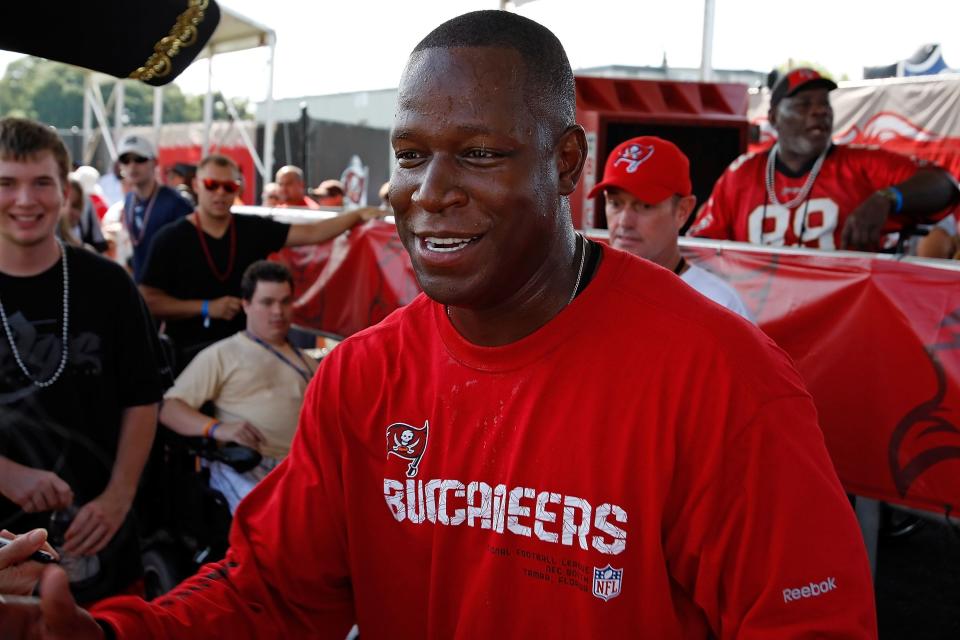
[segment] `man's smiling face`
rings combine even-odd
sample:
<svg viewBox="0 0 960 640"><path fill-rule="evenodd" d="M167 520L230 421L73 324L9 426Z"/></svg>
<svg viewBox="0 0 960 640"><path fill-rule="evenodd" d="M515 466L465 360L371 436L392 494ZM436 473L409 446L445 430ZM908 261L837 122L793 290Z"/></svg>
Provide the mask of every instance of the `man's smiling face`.
<svg viewBox="0 0 960 640"><path fill-rule="evenodd" d="M60 177L60 170L51 151L41 151L22 160L0 159L0 242L25 247L37 245L53 235L66 194L66 187Z"/></svg>
<svg viewBox="0 0 960 640"><path fill-rule="evenodd" d="M413 55L402 78L392 140L398 165L389 193L401 238L410 256L421 286L430 297L445 304L477 308L493 307L521 289L541 269L560 226L557 160L550 124L532 114L525 85L524 63L519 53L507 47L430 48Z"/></svg>

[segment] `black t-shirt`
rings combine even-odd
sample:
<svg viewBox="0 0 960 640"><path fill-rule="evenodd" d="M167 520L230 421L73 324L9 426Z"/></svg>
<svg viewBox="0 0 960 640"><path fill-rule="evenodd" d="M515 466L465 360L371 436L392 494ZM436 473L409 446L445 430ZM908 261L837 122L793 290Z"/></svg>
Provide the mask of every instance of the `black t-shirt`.
<svg viewBox="0 0 960 640"><path fill-rule="evenodd" d="M162 228L154 238L141 283L159 289L176 298L186 300L212 300L227 295L239 297L241 293L240 282L243 273L249 265L282 248L286 242L290 226L263 217L248 215L233 215L236 228L236 253L233 265L224 281L216 277L201 244L197 228L186 217ZM228 337L245 328L245 317L241 311L232 321L210 318L209 327L205 327L201 316L166 322L166 332L172 339L178 351L192 353L195 347ZM220 239L204 233L204 239L215 269L221 276L228 270L232 233L228 230Z"/></svg>
<svg viewBox="0 0 960 640"><path fill-rule="evenodd" d="M157 233L165 226L191 213L195 207L175 190L163 185L158 185L155 197L142 201L131 191L124 198L123 222L134 242L132 262L136 282L141 281L152 241Z"/></svg>
<svg viewBox="0 0 960 640"><path fill-rule="evenodd" d="M69 284L68 359L64 371L54 384L42 389L32 384L17 365L10 347L11 336L0 328L0 455L30 467L53 470L72 487L78 507L101 494L108 483L116 455L123 409L158 402L163 393L163 380L156 335L149 313L129 275L121 267L84 249L67 247ZM0 297L20 358L35 379L48 380L60 365L62 326L62 260L37 276L15 277L0 273ZM117 536L102 554L108 554L110 568L90 593L77 595L85 600L124 586L139 574L139 552L134 535ZM16 504L0 496L0 526L19 532L48 524L50 514L23 514Z"/></svg>

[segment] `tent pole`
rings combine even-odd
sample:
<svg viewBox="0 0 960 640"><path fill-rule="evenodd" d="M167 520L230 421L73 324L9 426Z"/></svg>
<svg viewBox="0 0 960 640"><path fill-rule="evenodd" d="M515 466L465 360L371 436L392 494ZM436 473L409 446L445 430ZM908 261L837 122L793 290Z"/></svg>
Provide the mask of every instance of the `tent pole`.
<svg viewBox="0 0 960 640"><path fill-rule="evenodd" d="M204 122L201 154L201 158L207 156L210 146L210 139L213 120L213 65L214 51L211 49L208 61L208 81L207 90L204 101L203 124Z"/></svg>
<svg viewBox="0 0 960 640"><path fill-rule="evenodd" d="M91 107L96 118L105 144L112 161L117 159L117 154L116 145L113 139L110 135L110 128L106 113L108 108L104 105L98 82L94 80L91 87L92 95ZM117 94L112 94L111 99L112 101Z"/></svg>
<svg viewBox="0 0 960 640"><path fill-rule="evenodd" d="M116 80L114 84L114 89L113 93L116 97L114 104L114 134L113 139L115 143L119 143L123 130L124 124L123 119L124 111L125 85L123 80Z"/></svg>
<svg viewBox="0 0 960 640"><path fill-rule="evenodd" d="M153 116L154 138L155 145L159 150L161 139L161 134L163 122L162 116L163 112L164 91L163 87L154 87L153 96Z"/></svg>
<svg viewBox="0 0 960 640"><path fill-rule="evenodd" d="M275 127L273 108L274 94L274 77L276 42L275 36L271 31L269 38L268 83L264 117L263 166L262 178L264 183L272 181L273 177Z"/></svg>
<svg viewBox="0 0 960 640"><path fill-rule="evenodd" d="M92 114L91 95L91 73L86 73L84 79L84 93L82 119L82 134L83 164L89 164L92 159L92 153L88 153L91 137Z"/></svg>
<svg viewBox="0 0 960 640"><path fill-rule="evenodd" d="M700 80L704 82L712 81L713 77L712 58L715 15L715 0L704 0L703 36L701 61Z"/></svg>

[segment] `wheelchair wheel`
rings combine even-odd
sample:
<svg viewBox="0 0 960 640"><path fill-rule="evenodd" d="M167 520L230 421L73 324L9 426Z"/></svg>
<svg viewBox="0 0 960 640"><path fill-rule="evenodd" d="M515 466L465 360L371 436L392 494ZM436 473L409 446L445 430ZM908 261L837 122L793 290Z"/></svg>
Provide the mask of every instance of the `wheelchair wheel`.
<svg viewBox="0 0 960 640"><path fill-rule="evenodd" d="M172 547L164 546L149 549L141 555L144 569L144 579L145 599L149 601L170 591L186 577L185 562L181 553Z"/></svg>
<svg viewBox="0 0 960 640"><path fill-rule="evenodd" d="M881 503L879 535L883 538L889 540L896 540L905 538L913 534L922 528L925 524L925 520L918 516L900 510L885 503Z"/></svg>

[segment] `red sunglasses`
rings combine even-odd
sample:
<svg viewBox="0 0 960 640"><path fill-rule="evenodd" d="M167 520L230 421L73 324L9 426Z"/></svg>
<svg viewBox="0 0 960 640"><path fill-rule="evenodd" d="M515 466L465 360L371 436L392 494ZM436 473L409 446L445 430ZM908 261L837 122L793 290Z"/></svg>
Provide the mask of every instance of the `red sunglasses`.
<svg viewBox="0 0 960 640"><path fill-rule="evenodd" d="M222 187L225 192L229 194L235 193L240 187L239 183L231 180L227 181L216 180L209 178L204 178L202 181L203 186L209 191L213 192Z"/></svg>

